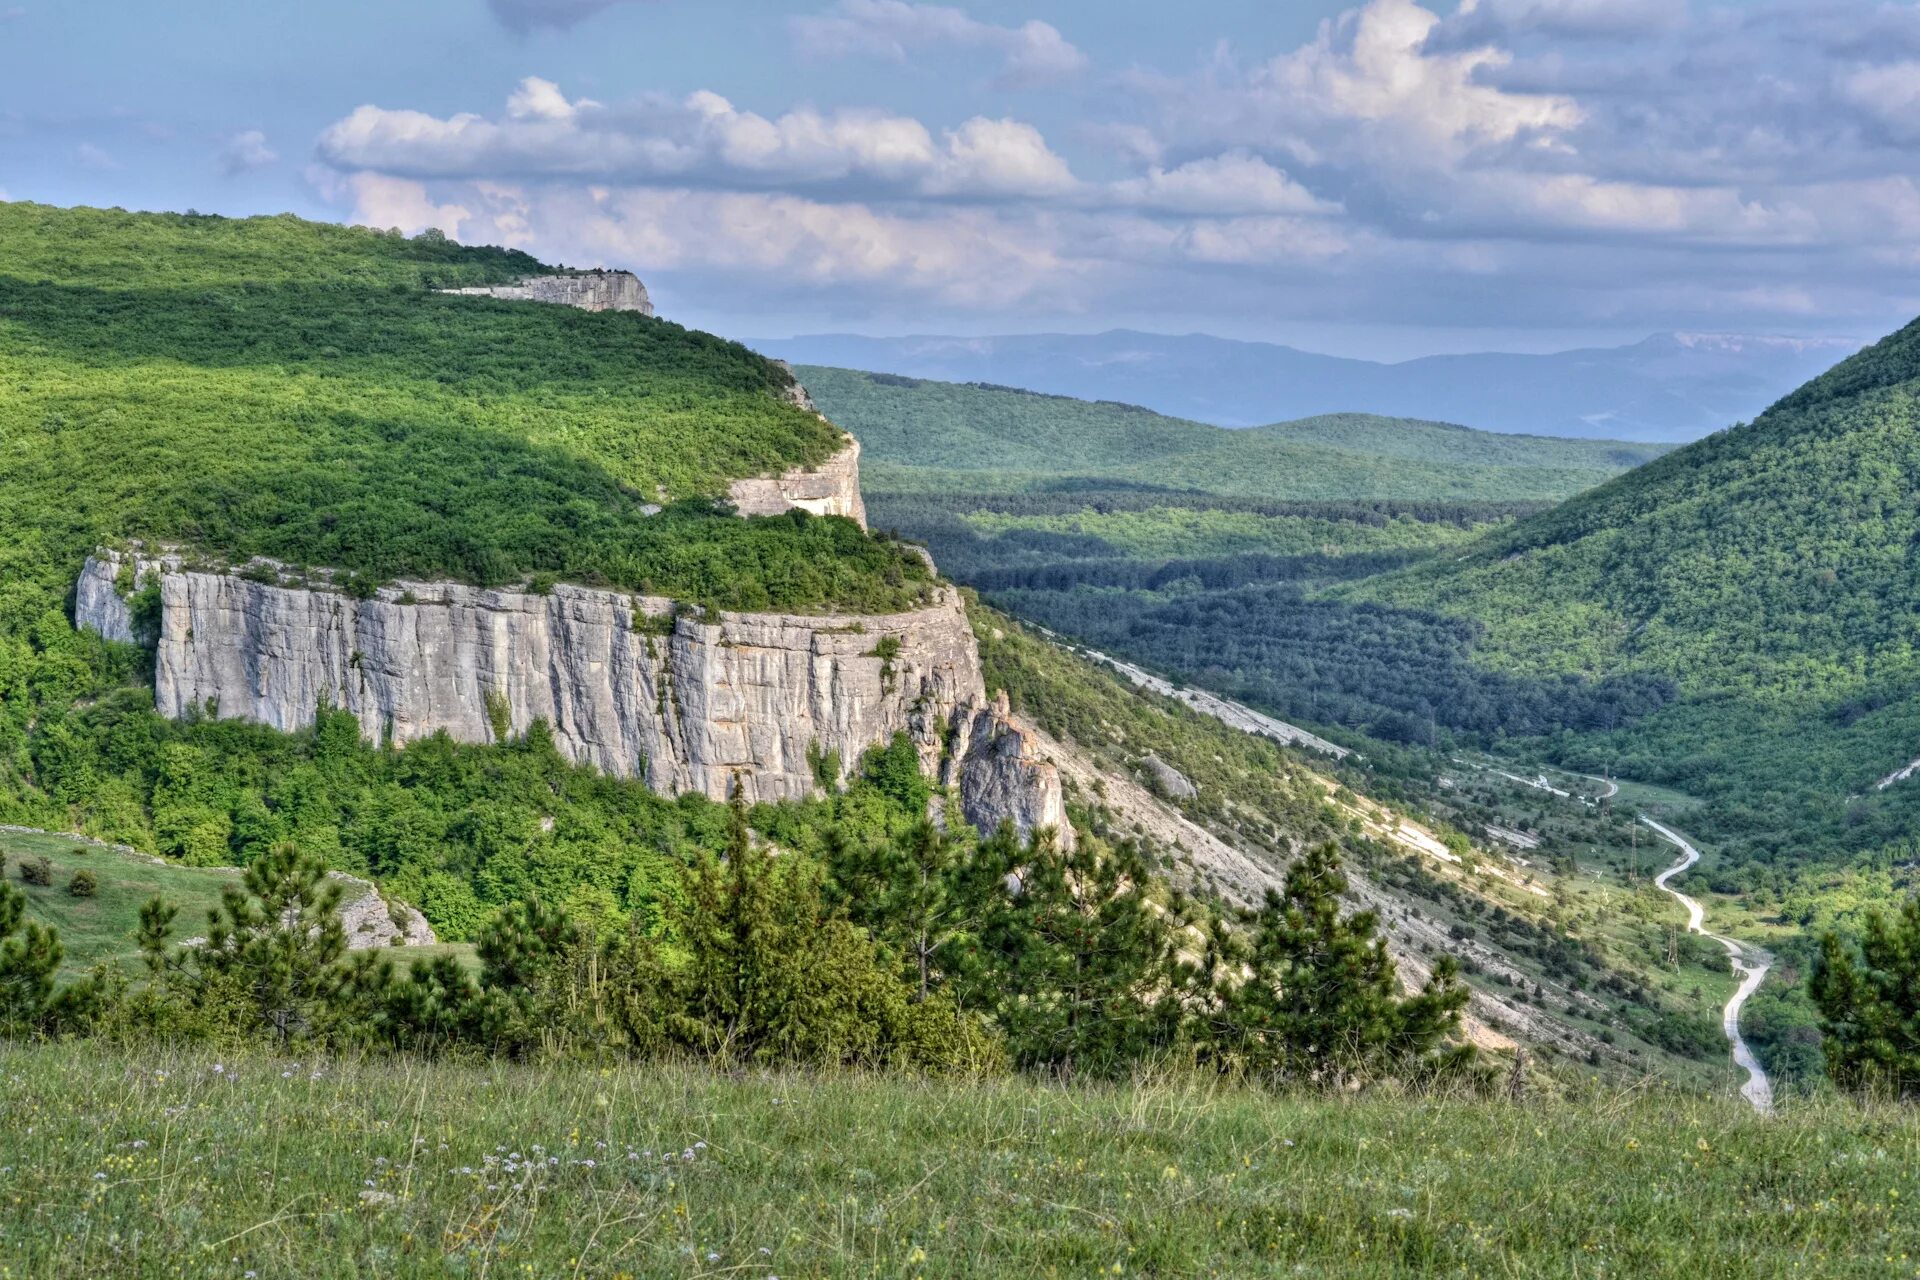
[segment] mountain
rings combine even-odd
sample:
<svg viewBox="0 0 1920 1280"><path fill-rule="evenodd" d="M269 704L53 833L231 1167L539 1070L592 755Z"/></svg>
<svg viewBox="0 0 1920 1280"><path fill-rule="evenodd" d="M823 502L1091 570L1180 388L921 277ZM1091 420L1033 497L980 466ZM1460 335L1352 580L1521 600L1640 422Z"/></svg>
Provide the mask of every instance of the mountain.
<svg viewBox="0 0 1920 1280"><path fill-rule="evenodd" d="M1485 354L1435 356L1390 364L1322 355L1284 346L1205 336L1113 331L1094 335L1039 334L980 337L816 335L750 343L758 350L796 364L837 366L958 383L986 382L1087 399L1124 401L1180 418L1236 428L1327 414L1362 413L1457 422L1492 431L1567 437L1673 441L1693 439L1748 418L1855 347L1842 341L1711 335L1661 335L1630 346L1579 350L1547 355Z"/></svg>
<svg viewBox="0 0 1920 1280"><path fill-rule="evenodd" d="M1435 422L1340 414L1237 431L1175 418L1132 405L814 366L796 368L820 408L860 440L870 490L951 494L1051 489L1096 483L1273 499L1537 500L1566 497L1665 453L1667 445L1502 435Z"/></svg>
<svg viewBox="0 0 1920 1280"><path fill-rule="evenodd" d="M1920 381L1920 322L1913 323L1786 396L1751 424L1711 436L1489 537L1474 549L1339 590L1340 597L1441 613L1477 623L1476 665L1533 678L1654 672L1676 682L1681 700L1633 727L1599 735L1577 752L1581 760L1718 798L1721 827L1757 856L1792 858L1910 840L1919 811L1911 782L1883 782L1920 752Z"/></svg>

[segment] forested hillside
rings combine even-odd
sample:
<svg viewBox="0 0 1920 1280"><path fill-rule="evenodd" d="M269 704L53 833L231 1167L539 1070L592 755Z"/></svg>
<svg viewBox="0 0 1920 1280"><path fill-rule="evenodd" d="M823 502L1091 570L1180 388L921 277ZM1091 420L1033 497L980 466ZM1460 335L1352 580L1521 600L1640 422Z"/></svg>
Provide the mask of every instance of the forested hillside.
<svg viewBox="0 0 1920 1280"><path fill-rule="evenodd" d="M243 219L14 205L0 211L0 469L0 567L14 584L32 583L55 605L95 544L132 537L178 542L214 557L264 556L346 570L373 582L404 576L497 584L539 573L745 607L892 607L914 599L928 576L919 561L838 521L725 519L705 507L732 479L821 461L839 446L837 430L780 398L787 375L739 345L648 317L440 295L434 289L508 280L547 268L522 254L274 217Z"/></svg>
<svg viewBox="0 0 1920 1280"><path fill-rule="evenodd" d="M1545 513L1493 533L1472 552L1338 590L1337 598L1443 612L1475 624L1474 665L1533 678L1639 672L1675 681L1683 701L1634 728L1562 744L1565 757L1680 786L1715 799L1719 828L1767 857L1802 858L1830 849L1910 842L1916 811L1911 784L1875 785L1920 752L1920 560L1920 328L1917 321L1788 396L1754 422L1709 438Z"/></svg>
<svg viewBox="0 0 1920 1280"><path fill-rule="evenodd" d="M1088 401L980 384L953 384L805 365L797 370L824 413L862 439L870 489L881 492L1008 493L1096 482L1269 499L1532 500L1562 498L1662 454L1669 446L1502 435L1418 420L1336 415L1247 430L1230 430L1169 417L1133 405Z"/></svg>

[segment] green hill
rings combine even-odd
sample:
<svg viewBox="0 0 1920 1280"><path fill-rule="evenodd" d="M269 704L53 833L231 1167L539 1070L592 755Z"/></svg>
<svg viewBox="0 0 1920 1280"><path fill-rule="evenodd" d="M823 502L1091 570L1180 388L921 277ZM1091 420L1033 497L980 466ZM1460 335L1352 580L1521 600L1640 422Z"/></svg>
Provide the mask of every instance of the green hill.
<svg viewBox="0 0 1920 1280"><path fill-rule="evenodd" d="M839 521L725 519L702 501L725 494L727 480L821 461L840 445L837 429L781 399L787 375L743 346L647 317L443 295L434 290L553 271L523 254L274 217L242 219L0 204L0 217L0 477L0 573L64 592L92 545L131 536L178 542L223 558L263 555L385 579L404 576L501 583L540 573L740 607L890 609L914 599L928 576L918 560Z"/></svg>
<svg viewBox="0 0 1920 1280"><path fill-rule="evenodd" d="M1066 481L1146 486L1230 496L1296 500L1383 499L1526 500L1566 497L1660 455L1668 446L1506 435L1429 422L1358 415L1333 415L1248 430L1232 430L1164 416L1136 406L1083 400L976 384L954 384L804 365L797 371L824 412L861 439L870 488L881 492L1004 493L1060 487Z"/></svg>
<svg viewBox="0 0 1920 1280"><path fill-rule="evenodd" d="M1620 768L1719 796L1724 827L1745 833L1757 848L1804 853L1813 828L1852 845L1902 837L1912 828L1901 785L1876 792L1874 782L1920 753L1920 361L1919 321L1781 400L1757 420L1701 441L1553 509L1493 534L1468 552L1343 589L1347 597L1430 609L1482 623L1473 658L1480 665L1525 676L1651 672L1672 678L1682 691L1680 703L1582 753L1590 763L1607 753Z"/></svg>

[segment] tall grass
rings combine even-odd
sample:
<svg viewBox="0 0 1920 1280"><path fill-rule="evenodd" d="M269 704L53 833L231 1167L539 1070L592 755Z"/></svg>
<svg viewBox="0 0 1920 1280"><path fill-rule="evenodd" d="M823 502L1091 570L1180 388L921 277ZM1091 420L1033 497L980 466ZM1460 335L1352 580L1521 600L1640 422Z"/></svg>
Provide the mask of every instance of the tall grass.
<svg viewBox="0 0 1920 1280"><path fill-rule="evenodd" d="M679 1066L533 1066L291 1060L84 1045L0 1048L0 1276L1073 1276L1420 1275L1632 1276L1907 1275L1920 1257L1920 1114L1822 1105L1763 1119L1736 1105L1681 1096L1627 1095L1528 1105L1422 1098L1290 1098L1162 1080L1070 1089L1028 1081L942 1082L857 1076L727 1075Z"/></svg>

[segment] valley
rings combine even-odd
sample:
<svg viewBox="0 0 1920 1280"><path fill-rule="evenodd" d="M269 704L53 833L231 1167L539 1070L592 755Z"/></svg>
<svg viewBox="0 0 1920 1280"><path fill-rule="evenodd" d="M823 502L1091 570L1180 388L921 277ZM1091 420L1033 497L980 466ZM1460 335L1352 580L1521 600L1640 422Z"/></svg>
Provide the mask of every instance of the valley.
<svg viewBox="0 0 1920 1280"><path fill-rule="evenodd" d="M1796 675L1833 656L1810 632L1793 652L1742 665L1738 625L1718 639L1719 684L1670 654L1658 608L1635 640L1528 556L1571 564L1562 526L1621 543L1586 506L1647 513L1621 490L1668 483L1729 449L1720 436L1686 449L1498 434L1351 414L1235 432L1106 403L779 364L659 318L637 278L571 272L449 244L298 223L0 207L44 278L0 277L0 326L9 332L0 509L15 521L0 604L0 970L20 968L14 1029L261 1063L366 1054L547 1072L630 1065L934 1081L963 1109L973 1081L1010 1078L1092 1108L1121 1080L1159 1080L1198 1115L1244 1095L1423 1099L1438 1135L1471 1131L1476 1107L1677 1108L1702 1133L1741 1105L1766 1116L1835 1105L1809 975L1832 971L1817 936L1912 883L1912 863L1845 860L1904 819L1898 783L1843 798L1844 832L1780 859L1769 848L1828 829L1778 786L1782 726L1837 752L1831 719L1804 726ZM1662 735L1707 722L1748 726L1746 771L1661 755ZM172 275L122 280L114 256L147 241L165 245ZM330 338L325 368L286 367L299 327ZM1507 575L1531 575L1527 610L1494 617ZM1885 732L1906 713L1889 693L1858 717ZM1876 646L1888 625L1860 617L1831 634ZM285 288L249 276L263 251L296 281ZM490 1260L513 1251L467 1240L445 1256ZM1673 618L1718 626L1696 601Z"/></svg>

